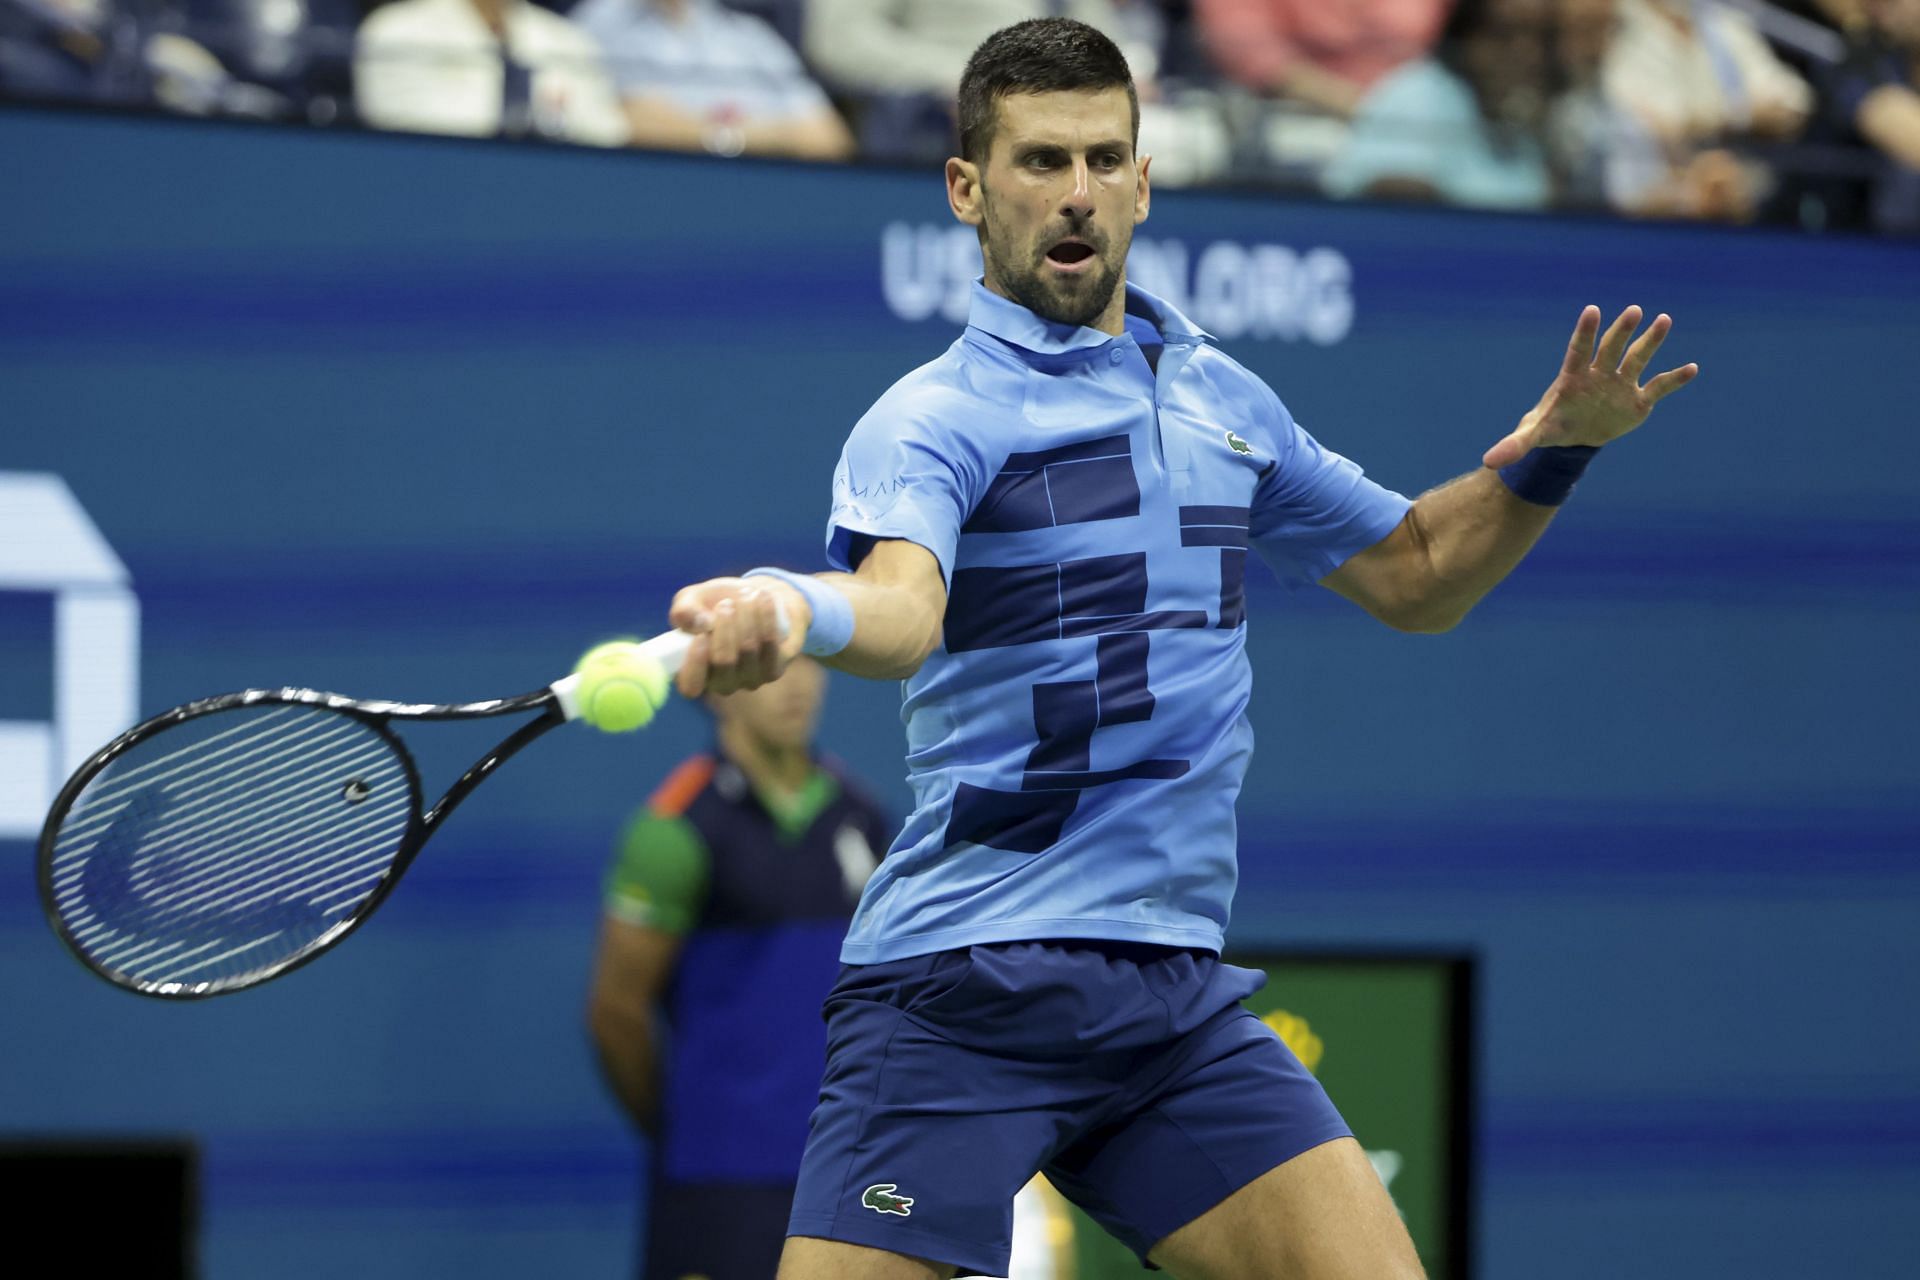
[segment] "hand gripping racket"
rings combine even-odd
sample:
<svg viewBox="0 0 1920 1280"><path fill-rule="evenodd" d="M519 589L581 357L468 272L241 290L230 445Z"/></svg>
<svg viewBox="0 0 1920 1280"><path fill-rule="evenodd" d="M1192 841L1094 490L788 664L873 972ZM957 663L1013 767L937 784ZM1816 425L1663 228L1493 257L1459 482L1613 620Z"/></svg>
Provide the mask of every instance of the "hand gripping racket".
<svg viewBox="0 0 1920 1280"><path fill-rule="evenodd" d="M61 940L89 969L118 986L154 998L193 999L242 990L290 972L339 943L374 912L439 825L495 769L538 737L577 715L575 675L539 691L506 699L447 705L363 701L305 689L256 689L197 700L156 716L117 738L86 761L61 790L39 838L36 873L43 906ZM473 765L427 810L417 769L391 722L473 719L538 711ZM678 670L693 637L676 630L640 646L670 674Z"/></svg>

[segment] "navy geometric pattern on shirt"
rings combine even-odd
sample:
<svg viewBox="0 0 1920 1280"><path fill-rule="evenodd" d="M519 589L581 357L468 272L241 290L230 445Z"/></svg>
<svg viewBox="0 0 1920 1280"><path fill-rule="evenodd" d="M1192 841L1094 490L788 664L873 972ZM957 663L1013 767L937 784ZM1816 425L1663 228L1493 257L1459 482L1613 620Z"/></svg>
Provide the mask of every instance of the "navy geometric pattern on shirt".
<svg viewBox="0 0 1920 1280"><path fill-rule="evenodd" d="M1181 628L1202 628L1208 625L1205 611L1147 611L1148 582L1145 552L1033 565L968 568L953 571L946 615L946 648L955 653L1055 639Z"/></svg>
<svg viewBox="0 0 1920 1280"><path fill-rule="evenodd" d="M965 534L1021 532L1139 515L1140 493L1132 465L1128 436L1117 435L1046 450L1010 454L961 532Z"/></svg>
<svg viewBox="0 0 1920 1280"><path fill-rule="evenodd" d="M1008 792L961 783L956 786L945 843L971 842L1016 852L1040 853L1057 842L1084 789L1130 779L1171 779L1186 775L1191 764L1183 759L1149 759L1111 770L1091 769L1091 739L1097 728L1149 720L1156 701L1146 681L1151 637L1142 632L1101 636L1097 642L1096 679L1038 683L1031 690L1039 740L1029 755L1020 792Z"/></svg>
<svg viewBox="0 0 1920 1280"><path fill-rule="evenodd" d="M1179 508L1182 545L1188 547L1220 546L1220 603L1218 627L1229 630L1245 622L1244 580L1250 518L1250 508L1227 506L1193 505Z"/></svg>

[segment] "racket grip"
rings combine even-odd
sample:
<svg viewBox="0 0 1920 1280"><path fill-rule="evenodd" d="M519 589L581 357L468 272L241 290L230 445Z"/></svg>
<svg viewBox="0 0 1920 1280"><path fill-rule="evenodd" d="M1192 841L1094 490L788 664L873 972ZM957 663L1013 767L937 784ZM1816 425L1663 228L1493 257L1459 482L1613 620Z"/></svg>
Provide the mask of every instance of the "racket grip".
<svg viewBox="0 0 1920 1280"><path fill-rule="evenodd" d="M660 664L670 678L677 674L695 637L690 633L675 629L655 636L640 645L641 650Z"/></svg>

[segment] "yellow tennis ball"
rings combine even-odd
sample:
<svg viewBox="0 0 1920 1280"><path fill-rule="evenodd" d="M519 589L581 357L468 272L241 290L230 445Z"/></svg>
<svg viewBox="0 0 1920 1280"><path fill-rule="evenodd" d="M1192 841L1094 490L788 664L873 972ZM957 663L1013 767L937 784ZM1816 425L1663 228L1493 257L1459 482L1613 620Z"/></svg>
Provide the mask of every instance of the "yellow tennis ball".
<svg viewBox="0 0 1920 1280"><path fill-rule="evenodd" d="M574 670L579 679L575 694L582 718L604 732L627 732L645 726L668 698L669 679L664 669L633 641L613 641L596 646L581 657Z"/></svg>

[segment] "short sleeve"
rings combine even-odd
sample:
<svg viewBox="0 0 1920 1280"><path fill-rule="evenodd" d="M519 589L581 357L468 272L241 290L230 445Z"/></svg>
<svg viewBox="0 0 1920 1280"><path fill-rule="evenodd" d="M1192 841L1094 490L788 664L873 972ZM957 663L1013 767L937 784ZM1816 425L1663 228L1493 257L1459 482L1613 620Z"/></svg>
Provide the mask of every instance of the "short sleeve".
<svg viewBox="0 0 1920 1280"><path fill-rule="evenodd" d="M827 535L827 557L832 566L851 572L874 541L903 540L922 546L937 558L944 577L950 582L960 529L973 505L970 453L958 433L941 425L926 413L905 415L883 412L884 400L855 427L843 451L833 482L833 504Z"/></svg>
<svg viewBox="0 0 1920 1280"><path fill-rule="evenodd" d="M1412 504L1407 498L1368 479L1357 464L1323 446L1297 424L1275 396L1266 401L1276 418L1271 422L1275 460L1263 473L1256 488L1249 532L1250 542L1276 574L1289 588L1317 583L1357 553L1378 543L1397 527Z"/></svg>
<svg viewBox="0 0 1920 1280"><path fill-rule="evenodd" d="M700 836L683 817L663 817L650 811L636 817L623 834L604 890L605 913L627 923L679 934L690 931L699 918L706 891L709 872L709 854Z"/></svg>

